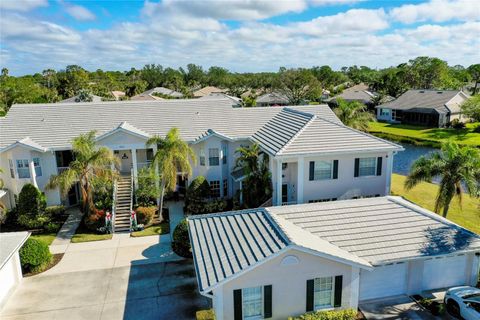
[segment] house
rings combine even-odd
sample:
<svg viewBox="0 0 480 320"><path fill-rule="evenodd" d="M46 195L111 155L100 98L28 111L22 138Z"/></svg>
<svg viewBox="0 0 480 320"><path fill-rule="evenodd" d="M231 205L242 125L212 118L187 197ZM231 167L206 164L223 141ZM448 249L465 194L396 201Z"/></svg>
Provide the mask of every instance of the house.
<svg viewBox="0 0 480 320"><path fill-rule="evenodd" d="M193 97L196 98L204 97L209 95L213 93L223 93L227 92L223 89L218 88L213 86L207 86L193 92Z"/></svg>
<svg viewBox="0 0 480 320"><path fill-rule="evenodd" d="M240 98L228 95L226 93L218 92L214 92L199 98L197 99L207 99L211 100L214 99L218 99L222 100L227 99L231 100L232 104L232 106L236 107L240 107L242 103L242 99L240 99Z"/></svg>
<svg viewBox="0 0 480 320"><path fill-rule="evenodd" d="M5 303L6 303L8 298L13 292L22 279L23 278L21 268L19 253L20 249L31 234L25 231L22 232L4 232L0 233L0 310Z"/></svg>
<svg viewBox="0 0 480 320"><path fill-rule="evenodd" d="M376 107L378 120L394 123L412 124L433 127L444 127L450 122L455 119L462 121L467 120L461 113L461 105L470 97L462 91L456 90L409 90L396 99Z"/></svg>
<svg viewBox="0 0 480 320"><path fill-rule="evenodd" d="M387 196L375 198L261 208L188 217L188 225L199 290L202 295L211 298L217 319L284 319L310 311L352 308L356 309L364 301L398 295L417 294L423 291L459 285L476 285L480 263L480 236L473 233L451 222L400 197Z"/></svg>
<svg viewBox="0 0 480 320"><path fill-rule="evenodd" d="M135 96L131 97L130 100L139 101L147 101L167 99L178 99L183 98L183 94L179 92L167 88L161 87L155 87Z"/></svg>
<svg viewBox="0 0 480 320"><path fill-rule="evenodd" d="M337 99L342 99L349 102L353 101L357 101L363 104L367 105L371 105L373 102L373 100L377 95L369 89L368 85L364 84L365 83L361 83L348 88L347 88L341 93L329 99L330 102L335 103Z"/></svg>
<svg viewBox="0 0 480 320"><path fill-rule="evenodd" d="M271 93L266 93L261 95L256 98L256 103L257 107L278 106L285 106L289 105L289 99L284 94L277 92L269 92Z"/></svg>
<svg viewBox="0 0 480 320"><path fill-rule="evenodd" d="M124 98L125 98L126 95L125 92L121 91L112 91L110 92L112 96L113 96L116 101L120 100Z"/></svg>
<svg viewBox="0 0 480 320"><path fill-rule="evenodd" d="M80 95L75 95L75 96L65 99L59 102L60 103L70 103L74 102L79 103L79 102L83 102L85 101L80 101L79 96ZM90 94L90 96L92 99L91 103L92 102L100 102L103 100L102 97L92 94Z"/></svg>
<svg viewBox="0 0 480 320"><path fill-rule="evenodd" d="M187 178L187 183L201 175L209 181L214 197L232 197L243 188L242 181L245 175L239 175L235 166L238 147L257 143L268 156L273 186L272 204L277 205L371 196L389 195L393 156L403 148L391 142L352 129L343 125L327 105L268 108L235 108L231 99L215 98L149 101L123 101L92 103L50 104L14 104L1 123L2 137L0 141L0 166L7 169L0 175L12 195L18 194L25 183L32 183L45 192L48 204L74 205L80 200L78 186L73 187L65 198L57 190L46 190L45 186L51 175L57 174L66 168L73 159L71 141L80 134L95 130L97 144L110 148L119 159L118 171L137 180L139 170L151 162L156 147L147 148L145 142L154 135L164 136L173 127L178 128L182 138L191 145L198 161L192 164L193 174Z"/></svg>

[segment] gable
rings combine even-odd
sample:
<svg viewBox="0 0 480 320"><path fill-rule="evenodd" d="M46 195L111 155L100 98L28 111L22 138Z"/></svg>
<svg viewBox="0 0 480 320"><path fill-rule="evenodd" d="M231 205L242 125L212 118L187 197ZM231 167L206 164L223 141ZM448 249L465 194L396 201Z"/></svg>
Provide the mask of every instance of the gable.
<svg viewBox="0 0 480 320"><path fill-rule="evenodd" d="M145 145L147 139L146 137L142 137L133 133L129 132L125 130L118 130L108 135L100 136L98 140L99 144L104 145L131 145L140 144Z"/></svg>

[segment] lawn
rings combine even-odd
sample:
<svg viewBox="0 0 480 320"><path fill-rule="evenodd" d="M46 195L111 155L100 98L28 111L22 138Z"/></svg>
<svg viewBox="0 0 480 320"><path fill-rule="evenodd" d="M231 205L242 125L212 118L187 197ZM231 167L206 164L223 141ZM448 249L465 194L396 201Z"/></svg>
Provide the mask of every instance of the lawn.
<svg viewBox="0 0 480 320"><path fill-rule="evenodd" d="M397 124L393 124L378 122L371 122L369 128L369 132L383 138L385 138L402 142L410 142L416 144L430 145L434 147L439 147L441 143L451 139L459 144L480 147L480 133L473 132L476 127L480 125L480 123L468 123L465 129L428 128L419 126Z"/></svg>
<svg viewBox="0 0 480 320"><path fill-rule="evenodd" d="M31 235L30 239L31 238L44 242L48 245L51 245L56 236L56 233L45 233L43 234Z"/></svg>
<svg viewBox="0 0 480 320"><path fill-rule="evenodd" d="M113 234L98 234L88 229L83 226L82 222L79 227L78 227L74 236L72 237L71 242L74 243L87 242L91 241L108 240L112 239Z"/></svg>
<svg viewBox="0 0 480 320"><path fill-rule="evenodd" d="M168 222L161 222L163 223L153 225L148 227L141 231L136 231L131 233L132 238L133 237L139 237L157 235L165 234L169 233L170 229L169 224Z"/></svg>
<svg viewBox="0 0 480 320"><path fill-rule="evenodd" d="M433 211L438 187L437 185L429 183L421 183L411 190L407 191L404 190L403 185L406 177L401 175L393 174L392 177L392 194L402 196L411 201L423 207ZM470 196L464 194L463 201L463 207L461 209L456 198L452 202L447 217L450 220L480 235L480 199L471 198Z"/></svg>

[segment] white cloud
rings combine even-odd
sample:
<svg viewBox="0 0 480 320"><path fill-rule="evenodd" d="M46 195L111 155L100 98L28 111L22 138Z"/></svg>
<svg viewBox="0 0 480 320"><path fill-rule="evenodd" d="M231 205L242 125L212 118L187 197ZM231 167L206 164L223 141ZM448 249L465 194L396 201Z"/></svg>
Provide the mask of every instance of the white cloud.
<svg viewBox="0 0 480 320"><path fill-rule="evenodd" d="M71 16L77 20L82 21L88 21L95 20L96 17L91 11L84 7L79 5L67 4L66 2L65 7L65 11Z"/></svg>
<svg viewBox="0 0 480 320"><path fill-rule="evenodd" d="M0 9L3 10L11 10L24 12L29 11L35 8L48 6L48 1L46 0L3 0L1 1L0 2Z"/></svg>
<svg viewBox="0 0 480 320"><path fill-rule="evenodd" d="M441 22L453 20L469 21L480 20L480 6L478 0L432 0L426 3L405 5L392 9L390 13L393 19L408 24L418 22L428 21Z"/></svg>

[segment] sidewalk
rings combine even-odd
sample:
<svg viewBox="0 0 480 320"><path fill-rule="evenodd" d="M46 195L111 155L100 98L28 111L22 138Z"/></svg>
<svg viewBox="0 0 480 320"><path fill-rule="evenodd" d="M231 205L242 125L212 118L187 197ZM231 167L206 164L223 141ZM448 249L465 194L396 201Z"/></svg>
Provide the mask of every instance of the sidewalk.
<svg viewBox="0 0 480 320"><path fill-rule="evenodd" d="M166 203L166 205L169 209L170 225L170 236L173 237L173 233L176 227L184 217L184 213L183 209L184 205L184 201L179 201L177 202L170 202Z"/></svg>
<svg viewBox="0 0 480 320"><path fill-rule="evenodd" d="M56 237L50 246L50 251L52 254L65 253L67 249L70 244L70 241L79 225L82 219L83 215L79 208L75 207L76 208L71 208L66 211L70 213L67 219L59 231Z"/></svg>

